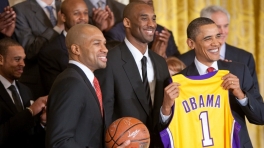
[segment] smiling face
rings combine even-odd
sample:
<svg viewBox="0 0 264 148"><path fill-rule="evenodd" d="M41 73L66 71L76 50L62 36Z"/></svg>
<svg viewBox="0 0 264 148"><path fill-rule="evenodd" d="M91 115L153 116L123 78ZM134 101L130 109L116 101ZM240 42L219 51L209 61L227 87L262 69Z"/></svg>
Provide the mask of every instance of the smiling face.
<svg viewBox="0 0 264 148"><path fill-rule="evenodd" d="M126 18L124 20L124 25L126 28L126 34L128 39L133 45L138 44L146 44L146 46L149 42L153 41L154 33L156 29L157 26L156 21L156 16L152 7L144 3L140 3L135 5L134 6L131 10L132 13Z"/></svg>
<svg viewBox="0 0 264 148"><path fill-rule="evenodd" d="M219 60L220 56L221 39L221 35L216 25L214 24L206 24L208 25L203 25L199 27L199 30L194 40L189 38L188 39L187 41L188 45L191 49L195 49L195 52L197 60L205 65L210 66L211 66L213 62Z"/></svg>
<svg viewBox="0 0 264 148"><path fill-rule="evenodd" d="M74 0L76 1L70 0L66 0L68 1L64 1L62 5L62 21L63 21L65 26L65 30L67 31L72 27L77 24L88 24L89 18L88 13L88 9L84 1L82 0Z"/></svg>
<svg viewBox="0 0 264 148"><path fill-rule="evenodd" d="M83 44L80 45L80 55L79 59L81 63L82 63L85 65L92 71L106 67L107 58L106 58L108 50L107 49L105 46L106 41L102 33L99 29L95 28L94 29L84 30L85 33L83 35Z"/></svg>
<svg viewBox="0 0 264 148"><path fill-rule="evenodd" d="M4 77L11 83L15 80L21 77L21 74L22 76L24 65L25 67L24 61L26 54L25 56L24 49L20 46L9 46L5 55L0 55L0 65L1 71L0 69L0 74Z"/></svg>

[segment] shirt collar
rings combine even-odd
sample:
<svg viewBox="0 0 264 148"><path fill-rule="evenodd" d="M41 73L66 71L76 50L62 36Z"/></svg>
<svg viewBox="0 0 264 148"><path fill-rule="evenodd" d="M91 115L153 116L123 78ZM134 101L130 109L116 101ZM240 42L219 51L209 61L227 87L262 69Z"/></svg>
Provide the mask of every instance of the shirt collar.
<svg viewBox="0 0 264 148"><path fill-rule="evenodd" d="M67 33L64 29L63 32L63 34L66 38Z"/></svg>
<svg viewBox="0 0 264 148"><path fill-rule="evenodd" d="M132 54L136 62L142 61L141 60L143 57L144 56L148 57L146 58L149 59L148 49L148 45L146 51L144 54L143 56L142 54L135 46L133 46L127 39L126 37L125 40L124 40L126 44L128 47L128 48Z"/></svg>
<svg viewBox="0 0 264 148"><path fill-rule="evenodd" d="M93 86L94 73L86 66L79 62L73 60L69 60L69 63L73 64L77 66L81 69L82 69L82 70L85 74Z"/></svg>
<svg viewBox="0 0 264 148"><path fill-rule="evenodd" d="M0 76L0 80L6 89L9 89L7 88L11 86L9 85L15 85L16 87L15 81L14 81L11 83L5 78L1 75Z"/></svg>
<svg viewBox="0 0 264 148"><path fill-rule="evenodd" d="M198 71L200 75L203 75L207 73L207 68L210 68L207 66L198 61L196 57L195 56L194 62ZM213 64L209 67L212 67L216 70L218 70L218 68L217 61L213 62Z"/></svg>
<svg viewBox="0 0 264 148"><path fill-rule="evenodd" d="M90 0L90 1L93 5L94 6L96 7L94 8L98 8L98 4L99 0L94 0ZM104 6L106 5L106 0L101 0L99 1L102 1Z"/></svg>
<svg viewBox="0 0 264 148"><path fill-rule="evenodd" d="M220 48L220 59L224 60L225 58L226 48L226 44L224 42Z"/></svg>
<svg viewBox="0 0 264 148"><path fill-rule="evenodd" d="M41 0L36 0L37 3L44 9L45 8L46 10L46 6L49 6L43 1ZM55 2L55 0L52 0L54 1L50 4L52 5L48 5L51 6L55 9L56 9Z"/></svg>

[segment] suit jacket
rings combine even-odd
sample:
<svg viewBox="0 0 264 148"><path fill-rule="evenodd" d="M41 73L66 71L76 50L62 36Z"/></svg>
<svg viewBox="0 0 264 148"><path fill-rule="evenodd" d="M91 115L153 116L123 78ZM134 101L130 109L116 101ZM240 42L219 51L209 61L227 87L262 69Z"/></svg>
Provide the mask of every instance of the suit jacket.
<svg viewBox="0 0 264 148"><path fill-rule="evenodd" d="M125 5L114 0L106 0L106 6L107 4L113 13L115 18L115 24L122 21L123 19L123 11L125 7ZM92 20L92 16L93 10L91 10L97 6L95 6L90 2L90 1L91 0L84 0L87 5L89 12L89 20L91 24L93 24Z"/></svg>
<svg viewBox="0 0 264 148"><path fill-rule="evenodd" d="M46 95L48 94L55 79L62 71L66 69L69 61L69 56L68 51L66 47L65 41L65 37L63 33L62 32L59 36L55 37L55 39L42 48L40 52L39 53L38 62L40 73L41 78L44 90L44 94Z"/></svg>
<svg viewBox="0 0 264 148"><path fill-rule="evenodd" d="M102 148L104 143L103 139L104 135L104 119L101 114L100 106L95 90L86 76L82 70L78 66L71 64L69 64L68 68L63 71L56 79L50 91L47 106L47 119L46 142L47 148L57 148L61 147L66 148Z"/></svg>
<svg viewBox="0 0 264 148"><path fill-rule="evenodd" d="M107 41L111 41L113 40L123 42L125 38L125 28L123 24L123 22L121 22L117 24L111 29L107 32L104 33L104 35ZM167 57L172 56L179 56L180 54L180 52L179 52L175 42L174 39L173 33L170 31L169 31L171 35L169 39L168 44L166 51L166 53ZM164 27L158 24L157 25L156 31L161 32L164 28ZM149 48L151 49L153 41L149 43Z"/></svg>
<svg viewBox="0 0 264 148"><path fill-rule="evenodd" d="M122 117L134 117L142 121L148 128L150 132L151 136L151 147L155 146L160 147L160 138L158 132L161 127L159 123L160 111L161 106L163 101L164 89L168 84L168 80L170 77L166 63L164 59L149 49L149 55L152 61L155 73L156 82L155 91L154 105L152 111L152 115L149 111L149 106L147 100L147 96L144 90L144 86L141 79L137 66L133 57L131 53L125 43L123 42L108 52L107 59L108 57L107 66L105 69L97 70L95 73L100 83L103 96L103 100L105 108L106 116L106 122L107 127L115 120Z"/></svg>
<svg viewBox="0 0 264 148"><path fill-rule="evenodd" d="M244 106L240 104L232 93L233 92L229 92L229 99L232 112L233 116L237 122L241 125L241 128L239 133L240 141L240 146L244 148L252 148L252 146L248 133L246 124L245 117L247 117L248 121L255 124L264 124L264 117L263 110L264 112L263 104L264 106L263 101L261 96L254 86L253 80L247 67L243 64L235 62L228 62L220 61L220 60L217 62L219 70L229 70L232 74L236 75L239 79L240 86L242 90L246 95L248 98L248 105ZM192 64L187 67L182 71L179 73L187 76L192 76L199 75L198 71L194 62Z"/></svg>
<svg viewBox="0 0 264 148"><path fill-rule="evenodd" d="M36 123L34 118L28 109L24 109L22 112L18 112L11 98L5 88L3 84L0 82L0 148L22 147L35 148L44 147L44 143L45 133L44 129L42 127L41 128L39 123ZM33 98L30 90L24 85L18 82L16 82L16 84L23 102L23 104L25 108L30 106L30 102Z"/></svg>
<svg viewBox="0 0 264 148"><path fill-rule="evenodd" d="M54 37L59 35L54 29L49 19L43 10L38 3L34 0L28 0L17 4L13 6L15 12L17 16L16 21L16 26L14 34L15 39L24 47L26 56L24 72L21 77L20 81L25 84L31 89L34 94L34 99L42 95L43 95L40 79L39 68L37 64L37 56L39 52L43 45L53 39ZM56 10L59 11L60 3L57 1L55 1L56 6Z"/></svg>
<svg viewBox="0 0 264 148"><path fill-rule="evenodd" d="M252 54L244 50L230 45L226 43L226 48L225 59L226 59L242 63L246 65L249 68L250 72L251 75L254 81L254 85L258 91L259 89L258 81L255 68L255 62ZM182 61L183 61L186 66L188 66L194 61L195 55L195 51L193 50L189 50L189 51L177 57Z"/></svg>
<svg viewBox="0 0 264 148"><path fill-rule="evenodd" d="M1 0L0 3L0 13L2 13L3 12L5 7L8 6L9 6L9 4L8 0Z"/></svg>

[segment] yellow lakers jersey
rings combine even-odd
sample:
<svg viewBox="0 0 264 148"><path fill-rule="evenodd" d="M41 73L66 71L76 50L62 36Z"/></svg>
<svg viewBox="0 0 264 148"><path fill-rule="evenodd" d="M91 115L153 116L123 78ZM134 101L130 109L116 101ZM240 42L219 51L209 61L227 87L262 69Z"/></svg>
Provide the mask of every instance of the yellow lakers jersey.
<svg viewBox="0 0 264 148"><path fill-rule="evenodd" d="M170 122L168 127L160 133L163 143L165 148L201 148L205 147L214 148L236 148L240 142L231 142L238 139L237 138L233 139L233 136L239 136L237 131L234 135L233 131L235 123L234 119L232 115L229 103L229 97L228 90L224 90L221 84L224 81L220 78L229 73L229 71L223 70L218 70L220 71L211 72L207 74L199 76L194 76L186 77L180 74L172 77L173 82L177 82L180 84L179 89L179 97L175 99L175 103L172 109L172 118Z"/></svg>

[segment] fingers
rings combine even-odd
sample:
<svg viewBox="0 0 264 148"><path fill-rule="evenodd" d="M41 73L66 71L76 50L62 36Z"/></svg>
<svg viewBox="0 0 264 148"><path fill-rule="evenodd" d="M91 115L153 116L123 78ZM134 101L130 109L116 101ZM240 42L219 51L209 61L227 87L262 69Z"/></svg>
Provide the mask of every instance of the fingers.
<svg viewBox="0 0 264 148"><path fill-rule="evenodd" d="M230 89L238 89L238 88L240 89L239 79L234 75L230 73L226 75L222 78L223 80L223 82L221 86L225 89L227 90Z"/></svg>

